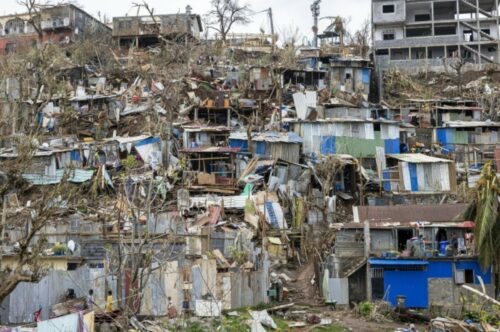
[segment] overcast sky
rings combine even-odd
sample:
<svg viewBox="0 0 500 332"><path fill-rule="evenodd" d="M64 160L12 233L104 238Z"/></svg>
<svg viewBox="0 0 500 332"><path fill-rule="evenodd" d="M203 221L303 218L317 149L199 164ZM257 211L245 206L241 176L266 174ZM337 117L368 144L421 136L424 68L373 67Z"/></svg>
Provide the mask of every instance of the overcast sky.
<svg viewBox="0 0 500 332"><path fill-rule="evenodd" d="M313 23L310 8L312 0L238 0L242 3L249 3L254 11L258 12L271 6L273 10L275 25L277 32L282 34L291 28L299 28L301 35L310 37ZM354 30L361 26L364 21L370 18L370 0L323 0L320 5L321 9L320 17L341 15L350 18L349 29ZM99 13L108 17L131 15L136 15L136 10L132 9L132 2L142 2L142 0L78 0L77 2L89 13L97 17ZM193 12L202 15L210 10L210 0L147 0L151 7L155 8L155 12L159 14L165 14L185 11L185 7L189 4L193 7ZM269 23L265 13L256 13L253 18L253 22L247 26L236 26L232 32L258 32L261 28L269 33ZM17 4L17 0L0 0L0 14L4 15L23 12L23 8ZM320 32L330 23L328 19L320 20ZM52 0L52 4L59 1Z"/></svg>

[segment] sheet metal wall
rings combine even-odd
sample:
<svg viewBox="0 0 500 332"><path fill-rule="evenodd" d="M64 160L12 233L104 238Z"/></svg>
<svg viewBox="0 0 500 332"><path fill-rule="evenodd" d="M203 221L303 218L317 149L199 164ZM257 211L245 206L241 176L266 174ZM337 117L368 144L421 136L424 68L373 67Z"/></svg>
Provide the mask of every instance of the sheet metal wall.
<svg viewBox="0 0 500 332"><path fill-rule="evenodd" d="M105 276L104 269L91 269L87 267L82 267L73 271L51 271L38 283L20 283L10 295L2 302L1 315L0 320L2 324L21 324L33 321L33 313L42 307L42 319L45 320L49 318L49 312L51 307L55 304L59 303L66 293L67 289L74 289L75 293L77 297L85 297L89 289L93 289L95 300L98 305L104 305L105 299L105 291L106 281L116 293L116 282L110 278Z"/></svg>
<svg viewBox="0 0 500 332"><path fill-rule="evenodd" d="M376 147L384 147L387 153L400 153L399 127L391 125L381 124L381 132L375 132L373 123L363 122L358 123L297 123L293 124L294 131L304 139L303 150L303 154L348 154L357 158L366 157L373 157L375 154Z"/></svg>

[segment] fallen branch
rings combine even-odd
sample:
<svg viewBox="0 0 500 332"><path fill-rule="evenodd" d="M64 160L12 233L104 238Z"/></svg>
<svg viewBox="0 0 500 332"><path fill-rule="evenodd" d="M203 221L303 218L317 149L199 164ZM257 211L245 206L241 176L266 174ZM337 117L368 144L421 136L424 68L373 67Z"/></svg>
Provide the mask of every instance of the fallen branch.
<svg viewBox="0 0 500 332"><path fill-rule="evenodd" d="M485 294L480 291L473 288L467 285L462 285L461 287L464 289L469 291L489 301L490 302L500 306L500 302L489 296Z"/></svg>

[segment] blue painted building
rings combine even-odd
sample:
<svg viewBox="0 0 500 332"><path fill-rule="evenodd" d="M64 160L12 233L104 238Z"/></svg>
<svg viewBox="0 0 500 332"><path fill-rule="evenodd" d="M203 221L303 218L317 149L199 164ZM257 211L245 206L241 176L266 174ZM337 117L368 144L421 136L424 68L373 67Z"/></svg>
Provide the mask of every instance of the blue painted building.
<svg viewBox="0 0 500 332"><path fill-rule="evenodd" d="M492 287L492 276L491 269L483 270L475 258L440 258L424 260L418 259L369 259L371 272L372 294L372 300L385 299L393 305L397 306L397 298L401 296L405 297L407 307L414 308L427 308L441 300L439 292L433 289L448 291L447 297L453 294L455 289L459 288L463 283L473 286L479 286L479 276L484 281L485 285ZM459 303L459 299L449 298L454 302Z"/></svg>

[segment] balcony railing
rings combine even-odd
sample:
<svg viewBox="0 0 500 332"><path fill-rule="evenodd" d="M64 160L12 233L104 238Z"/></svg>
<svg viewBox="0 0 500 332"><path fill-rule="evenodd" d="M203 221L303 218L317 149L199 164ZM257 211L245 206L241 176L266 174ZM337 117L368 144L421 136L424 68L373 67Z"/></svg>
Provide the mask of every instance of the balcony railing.
<svg viewBox="0 0 500 332"><path fill-rule="evenodd" d="M44 21L41 22L41 28L44 29L51 29L58 28L69 27L70 25L70 18L64 18L62 19L56 19Z"/></svg>

